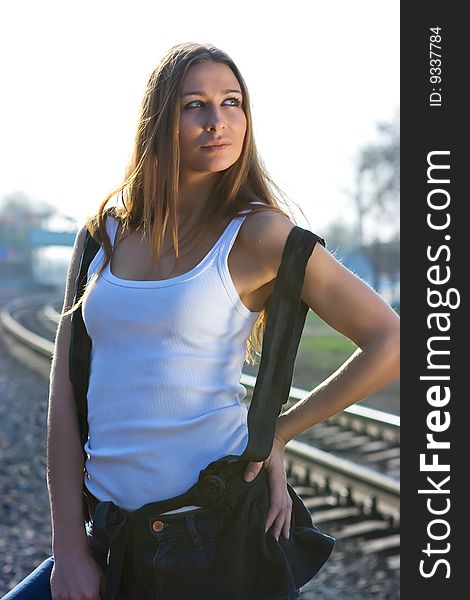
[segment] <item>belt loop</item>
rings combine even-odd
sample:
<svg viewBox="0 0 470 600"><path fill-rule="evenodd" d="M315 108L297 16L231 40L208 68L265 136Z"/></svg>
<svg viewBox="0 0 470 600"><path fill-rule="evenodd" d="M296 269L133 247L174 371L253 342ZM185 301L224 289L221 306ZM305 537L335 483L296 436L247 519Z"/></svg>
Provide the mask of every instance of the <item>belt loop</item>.
<svg viewBox="0 0 470 600"><path fill-rule="evenodd" d="M109 549L107 559L107 573L104 600L117 600L121 581L128 536L131 524L131 516L127 511L117 506L111 501L104 501L97 504L94 515L93 524L93 529L98 533L104 533L109 538Z"/></svg>
<svg viewBox="0 0 470 600"><path fill-rule="evenodd" d="M114 503L110 501L104 501L97 504L94 509L93 520L93 531L98 534L104 534L110 537L108 526L108 517L110 513L111 507Z"/></svg>

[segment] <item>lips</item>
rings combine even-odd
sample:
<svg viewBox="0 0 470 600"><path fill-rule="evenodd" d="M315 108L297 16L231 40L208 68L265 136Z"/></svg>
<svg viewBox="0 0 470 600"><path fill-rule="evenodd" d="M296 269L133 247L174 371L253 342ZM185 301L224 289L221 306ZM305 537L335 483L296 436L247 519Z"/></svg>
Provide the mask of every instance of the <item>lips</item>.
<svg viewBox="0 0 470 600"><path fill-rule="evenodd" d="M217 142L210 143L202 146L200 147L204 148L211 148L225 146L231 145L231 143L227 141L219 141Z"/></svg>
<svg viewBox="0 0 470 600"><path fill-rule="evenodd" d="M231 144L226 143L228 144L216 144L205 146L201 146L201 149L205 151L207 153L211 153L215 154L216 153L220 153L226 150Z"/></svg>

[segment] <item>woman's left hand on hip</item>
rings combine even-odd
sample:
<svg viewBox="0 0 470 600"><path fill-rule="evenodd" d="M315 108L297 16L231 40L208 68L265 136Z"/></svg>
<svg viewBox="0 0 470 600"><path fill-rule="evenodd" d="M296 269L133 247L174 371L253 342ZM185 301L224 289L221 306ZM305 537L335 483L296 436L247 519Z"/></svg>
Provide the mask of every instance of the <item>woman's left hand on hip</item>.
<svg viewBox="0 0 470 600"><path fill-rule="evenodd" d="M261 462L251 462L248 464L244 474L244 481L253 481L264 466L268 472L268 479L270 491L270 506L268 511L265 529L266 533L270 527L273 526L273 534L278 542L281 532L285 539L289 539L292 507L292 501L287 489L287 476L284 467L284 455L285 443L279 438L275 436L272 449L268 458Z"/></svg>

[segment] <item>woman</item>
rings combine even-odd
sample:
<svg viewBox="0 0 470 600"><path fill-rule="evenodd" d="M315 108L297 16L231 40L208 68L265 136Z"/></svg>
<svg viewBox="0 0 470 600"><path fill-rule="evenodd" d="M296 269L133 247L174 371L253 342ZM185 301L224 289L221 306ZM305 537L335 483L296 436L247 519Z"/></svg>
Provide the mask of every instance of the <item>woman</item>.
<svg viewBox="0 0 470 600"><path fill-rule="evenodd" d="M59 325L51 371L47 461L52 523L52 556L6 598L51 597L55 600L98 600L105 590L106 545L85 530L82 503L83 457L68 367L71 311L83 308L83 318L94 345L88 393L89 439L85 447L87 453L85 487L96 501L109 500L131 512L146 503L179 495L194 483L200 470L217 457L242 453L248 439L242 401L246 391L238 382L245 357L251 361L259 349L265 315L287 238L295 223L280 208L255 148L247 87L234 62L214 46L187 43L172 48L151 75L142 104L134 151L123 184L103 201L97 213L77 235L67 279L63 314ZM306 267L301 299L331 326L355 342L359 348L347 362L303 400L278 418L271 454L264 462L248 464L243 478L250 482L265 468L270 488L270 504L264 528L288 540L292 503L287 492L283 453L286 443L300 433L385 386L398 376L399 330L397 315L373 290L334 259L320 244L316 244ZM230 599L230 590L218 590L211 573L218 515L214 511L192 505L160 515L146 535L153 561L144 581L134 582L130 565L122 597L134 597ZM71 306L86 228L100 235L102 246L89 267L86 292L78 306ZM185 555L175 541L170 562L155 552L155 538L165 526L176 533L174 538L197 548ZM106 203L119 192L123 203L104 219ZM298 598L298 589L287 597Z"/></svg>

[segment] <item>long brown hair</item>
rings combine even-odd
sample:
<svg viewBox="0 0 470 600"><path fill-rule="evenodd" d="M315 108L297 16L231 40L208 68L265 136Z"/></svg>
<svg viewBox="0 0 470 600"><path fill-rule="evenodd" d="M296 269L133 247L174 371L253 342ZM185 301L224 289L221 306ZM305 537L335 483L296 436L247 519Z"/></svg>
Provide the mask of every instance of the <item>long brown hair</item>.
<svg viewBox="0 0 470 600"><path fill-rule="evenodd" d="M246 132L240 157L233 165L220 173L206 208L203 222L207 224L204 240L226 219L235 217L240 210L249 208L253 213L268 210L288 216L295 224L295 219L284 199L285 195L269 176L257 151L254 140L249 93L242 75L233 61L226 53L210 44L182 43L170 49L148 79L140 109L136 136L132 155L125 172L124 181L109 193L102 202L96 214L87 219L86 226L91 235L102 244L105 254L105 259L97 272L89 282L81 299L62 315L70 314L79 307L88 294L94 283L111 259L112 245L105 226L105 220L110 213L120 221L122 229L129 232L139 230L150 240L151 250L150 262L152 266L158 263L163 239L168 229L171 233L177 264L179 256L178 221L177 206L180 164L179 130L181 85L185 74L192 65L207 61L212 61L225 64L232 70L240 85L243 97L242 106L246 116ZM269 297L255 322L246 346L246 360L253 364L260 353L269 302ZM111 198L120 198L121 204L105 209ZM262 205L249 205L252 200L262 201ZM285 204L287 211L280 208L281 203Z"/></svg>

